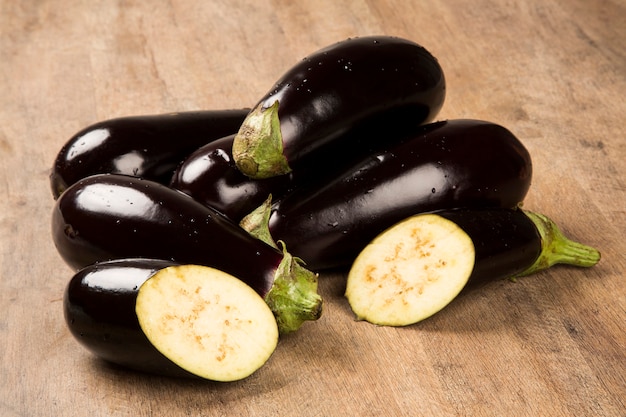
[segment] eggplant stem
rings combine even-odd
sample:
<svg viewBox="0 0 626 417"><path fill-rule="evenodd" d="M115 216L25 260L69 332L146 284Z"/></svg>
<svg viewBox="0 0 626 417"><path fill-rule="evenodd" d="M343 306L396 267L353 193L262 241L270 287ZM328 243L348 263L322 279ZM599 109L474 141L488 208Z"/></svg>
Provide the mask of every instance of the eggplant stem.
<svg viewBox="0 0 626 417"><path fill-rule="evenodd" d="M264 299L275 315L280 333L285 334L298 330L305 321L316 320L321 316L323 301L317 291L318 283L318 275L301 266L302 261L298 258L293 257L286 249L284 242L279 241L283 251L283 259L277 269L273 286Z"/></svg>
<svg viewBox="0 0 626 417"><path fill-rule="evenodd" d="M270 194L266 200L258 207L247 215L240 221L239 225L251 235L256 238L268 244L273 247L279 249L271 234L269 227L269 221L271 213L272 195Z"/></svg>
<svg viewBox="0 0 626 417"><path fill-rule="evenodd" d="M537 228L541 237L542 245L542 250L536 261L528 269L517 275L518 277L529 275L536 272L547 269L556 264L564 264L582 267L589 267L593 266L599 262L601 255L599 251L592 247L572 240L563 235L561 231L554 221L542 214L524 210L524 212L533 222Z"/></svg>
<svg viewBox="0 0 626 417"><path fill-rule="evenodd" d="M291 171L286 158L283 153L283 141L278 111L279 101L277 100L269 107L264 107L261 103L251 111L243 122L233 141L232 155L236 165L241 172L250 178L257 179L267 178L288 173Z"/></svg>

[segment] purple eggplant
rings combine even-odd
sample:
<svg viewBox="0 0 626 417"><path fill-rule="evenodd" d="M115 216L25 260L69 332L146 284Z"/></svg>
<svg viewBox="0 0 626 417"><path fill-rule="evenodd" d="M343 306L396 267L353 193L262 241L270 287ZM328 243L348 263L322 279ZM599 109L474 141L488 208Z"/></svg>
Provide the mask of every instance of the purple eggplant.
<svg viewBox="0 0 626 417"><path fill-rule="evenodd" d="M64 300L64 316L71 334L86 348L100 358L127 368L146 372L179 377L189 377L193 375L174 364L153 346L142 331L135 312L135 307L138 291L141 285L159 270L175 264L170 261L150 259L122 259L90 265L78 271L72 278L65 289Z"/></svg>
<svg viewBox="0 0 626 417"><path fill-rule="evenodd" d="M245 378L262 366L272 354L278 342L279 336L276 320L266 303L249 287L236 278L210 267L195 265L176 265L164 260L130 258L98 263L82 269L75 274L66 288L64 299L65 319L71 333L85 347L100 358L127 368L161 375L181 377L197 377L220 381L230 381ZM222 350L225 343L229 346L227 354Z"/></svg>
<svg viewBox="0 0 626 417"><path fill-rule="evenodd" d="M315 320L321 315L321 299L317 293L317 276L301 266L285 249L278 250L252 237L237 225L215 210L205 206L182 193L155 182L117 174L100 174L83 179L71 186L58 198L52 214L52 233L55 245L62 258L75 270L98 262L124 258L145 258L162 259L177 263L209 266L235 276L250 286L264 298L276 316L282 333L295 330L306 320Z"/></svg>
<svg viewBox="0 0 626 417"><path fill-rule="evenodd" d="M50 177L52 193L55 199L70 185L87 176L103 173L125 174L152 180L167 184L176 166L193 151L211 141L237 132L250 109L194 111L165 114L121 117L98 122L79 131L65 144L56 157Z"/></svg>
<svg viewBox="0 0 626 417"><path fill-rule="evenodd" d="M553 221L541 214L516 208L512 209L457 209L418 214L398 222L373 239L358 255L349 272L345 294L357 318L379 325L403 326L413 324L438 312L454 299L468 284L506 278L513 278L544 270L558 263L590 268L600 260L600 253L594 248L571 240L564 236Z"/></svg>
<svg viewBox="0 0 626 417"><path fill-rule="evenodd" d="M254 107L243 123L233 143L233 157L240 171L253 178L265 178L288 173L297 167L301 160L312 152L322 149L331 143L355 137L344 134L356 128L363 129L384 127L387 134L392 135L404 132L420 124L432 121L442 106L445 98L445 78L438 61L423 47L409 40L387 36L372 36L350 39L331 45L310 55L287 71ZM356 146L350 142L342 144L341 149L348 152Z"/></svg>
<svg viewBox="0 0 626 417"><path fill-rule="evenodd" d="M360 251L377 235L398 221L418 213L444 209L494 207L512 208L518 206L524 199L530 186L532 173L531 158L526 148L510 131L500 125L478 120L451 120L418 127L409 137L384 151L377 152L337 174L334 179L298 188L273 204L270 216L266 213L268 208L263 206L242 221L245 228L256 235L256 226L246 226L251 218L269 216L269 234L273 239L285 242L294 255L304 260L308 268L315 270L349 266ZM264 224L253 219L252 224Z"/></svg>

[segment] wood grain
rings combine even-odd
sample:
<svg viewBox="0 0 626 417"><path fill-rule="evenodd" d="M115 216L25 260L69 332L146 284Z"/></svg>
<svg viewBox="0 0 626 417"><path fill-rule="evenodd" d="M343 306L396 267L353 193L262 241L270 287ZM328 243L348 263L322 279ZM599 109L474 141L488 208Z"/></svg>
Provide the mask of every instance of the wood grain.
<svg viewBox="0 0 626 417"><path fill-rule="evenodd" d="M621 0L527 0L424 1L332 0L302 1L271 0L159 1L48 0L19 2L0 0L0 302L0 416L346 416L624 416L626 410L625 261L626 61L626 4ZM433 318L406 328L383 328L356 321L343 297L344 275L324 274L320 290L326 300L324 318L283 339L267 365L246 380L225 384L172 380L133 373L98 362L69 335L62 316L62 294L71 273L57 254L50 239L49 218L53 203L47 178L55 154L75 131L97 121L123 115L251 106L287 68L312 51L347 37L372 34L398 35L422 44L438 57L447 75L448 97L440 118L481 118L506 125L526 144L534 160L534 182L525 206L551 216L570 237L600 248L604 259L592 269L557 267L515 283L504 281L469 290Z"/></svg>

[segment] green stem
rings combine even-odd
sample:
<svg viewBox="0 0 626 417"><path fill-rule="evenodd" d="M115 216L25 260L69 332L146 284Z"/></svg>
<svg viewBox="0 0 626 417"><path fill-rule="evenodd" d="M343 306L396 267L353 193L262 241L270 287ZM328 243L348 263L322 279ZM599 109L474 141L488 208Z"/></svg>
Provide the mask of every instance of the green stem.
<svg viewBox="0 0 626 417"><path fill-rule="evenodd" d="M280 122L278 115L279 103L277 99L270 107L265 108L261 104L252 110L243 122L234 139L232 151L235 163L241 172L250 177L256 179L268 178L288 173L291 171L286 158L283 153L283 143Z"/></svg>
<svg viewBox="0 0 626 417"><path fill-rule="evenodd" d="M298 330L305 321L318 319L322 312L322 298L317 292L318 282L316 274L304 268L301 264L301 260L290 255L287 251L283 242L279 242L282 246L284 256L275 274L275 280L272 288L264 299L276 317L280 334L286 334Z"/></svg>
<svg viewBox="0 0 626 417"><path fill-rule="evenodd" d="M525 276L548 268L556 264L565 264L583 267L590 267L598 263L601 257L600 252L593 247L571 240L564 236L554 221L541 214L525 210L523 211L533 222L537 228L540 234L542 242L542 250L538 258L534 264L517 276Z"/></svg>
<svg viewBox="0 0 626 417"><path fill-rule="evenodd" d="M266 200L257 208L246 216L240 221L239 225L251 235L256 238L278 249L278 247L273 238L269 229L269 221L271 213L272 196L270 194Z"/></svg>

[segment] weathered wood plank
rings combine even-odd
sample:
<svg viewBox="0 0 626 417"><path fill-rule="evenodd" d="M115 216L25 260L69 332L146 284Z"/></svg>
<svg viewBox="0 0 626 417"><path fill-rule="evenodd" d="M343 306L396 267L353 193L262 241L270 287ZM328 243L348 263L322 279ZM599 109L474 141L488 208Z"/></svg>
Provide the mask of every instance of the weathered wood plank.
<svg viewBox="0 0 626 417"><path fill-rule="evenodd" d="M626 295L624 291L626 215L626 131L624 127L626 84L626 6L622 0L513 1L500 0L408 2L356 0L167 2L56 0L22 2L0 1L0 220L0 414L4 416L176 416L201 415L296 416L345 415L368 416L581 415L622 416L626 407ZM251 106L289 66L314 50L347 37L376 33L407 37L423 44L440 59L448 80L448 97L440 118L481 118L501 123L516 133L532 152L535 174L526 206L553 217L568 235L598 247L604 255L600 264L589 270L561 267L513 282L503 281L466 291L442 312L418 325L398 329L380 328L355 320L343 296L344 276L322 275L321 290L326 299L324 318L283 339L269 363L247 380L226 384L151 377L115 368L97 361L71 337L62 318L62 294L71 272L57 255L50 238L49 217L53 205L47 176L56 152L71 135L84 126L109 117L197 109Z"/></svg>

